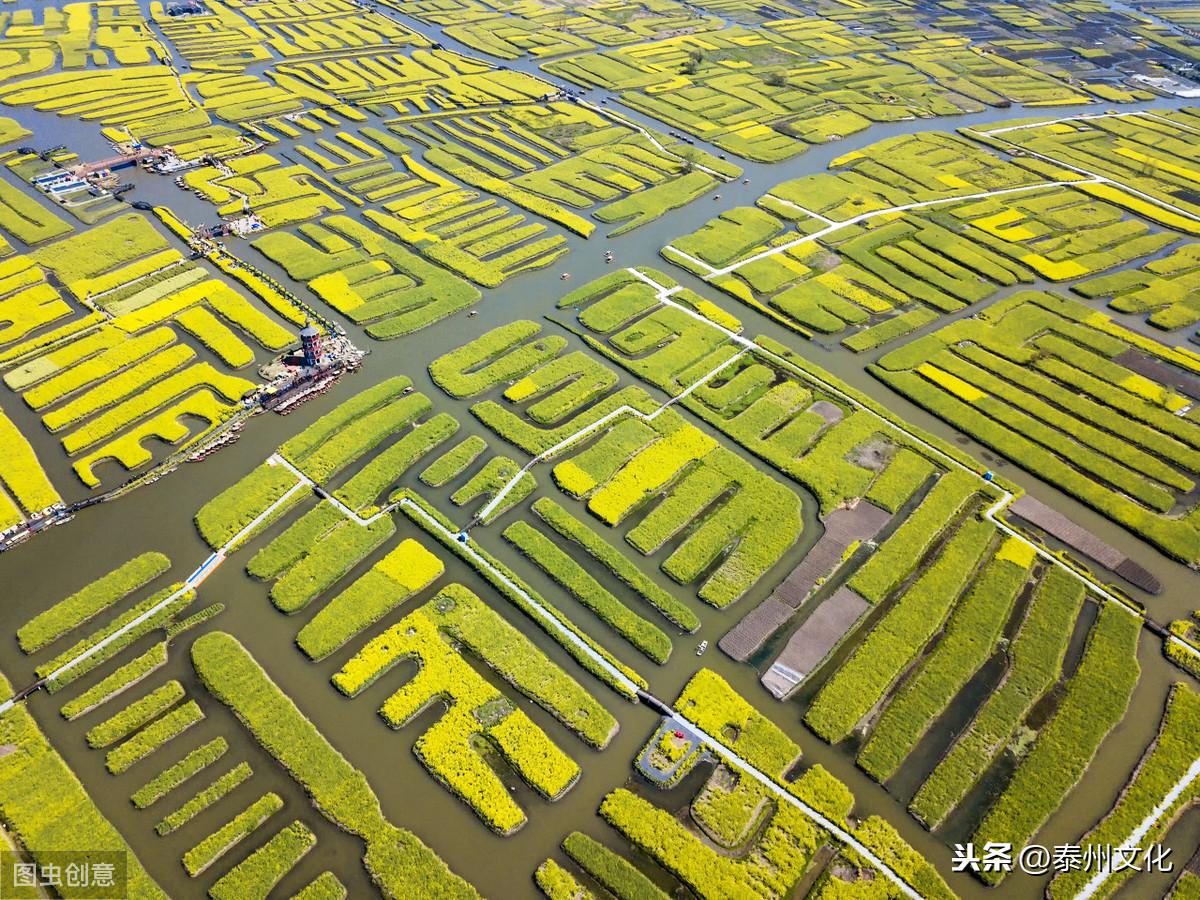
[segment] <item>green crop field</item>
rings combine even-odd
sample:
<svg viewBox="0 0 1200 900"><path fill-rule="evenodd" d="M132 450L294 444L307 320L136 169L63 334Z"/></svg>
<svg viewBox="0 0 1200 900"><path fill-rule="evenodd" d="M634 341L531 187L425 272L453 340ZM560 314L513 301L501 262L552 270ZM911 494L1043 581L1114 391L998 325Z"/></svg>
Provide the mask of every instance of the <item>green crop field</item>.
<svg viewBox="0 0 1200 900"><path fill-rule="evenodd" d="M109 896L144 898L699 900L1195 897L1200 574L1200 107L1194 104L1200 10L1191 2L898 3L893 0L387 0L8 1L0 7L0 522L0 838L18 863L60 880L28 895L76 896L67 864L124 860Z"/></svg>

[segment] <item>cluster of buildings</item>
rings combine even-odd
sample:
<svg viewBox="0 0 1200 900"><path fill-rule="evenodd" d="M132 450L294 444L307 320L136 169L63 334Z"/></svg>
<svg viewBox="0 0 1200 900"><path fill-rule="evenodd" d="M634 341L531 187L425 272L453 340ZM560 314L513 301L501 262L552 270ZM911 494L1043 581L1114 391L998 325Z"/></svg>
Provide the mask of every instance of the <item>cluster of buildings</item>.
<svg viewBox="0 0 1200 900"><path fill-rule="evenodd" d="M68 206L96 198L119 195L132 188L131 184L121 185L120 171L134 167L140 167L164 174L186 168L189 164L177 157L170 147L150 148L137 141L115 145L116 155L97 161L59 167L33 178L32 184L60 204ZM54 150L39 154L45 159L51 159ZM36 152L28 148L21 148L21 152Z"/></svg>
<svg viewBox="0 0 1200 900"><path fill-rule="evenodd" d="M207 14L208 10L197 0L184 0L184 2L170 3L165 10L166 14L173 17L197 15Z"/></svg>
<svg viewBox="0 0 1200 900"><path fill-rule="evenodd" d="M365 352L354 345L345 334L334 332L324 333L310 321L300 332L300 348L298 353L287 355L259 370L266 382L248 401L266 410L286 415L308 400L325 393L346 372L356 371L361 365Z"/></svg>
<svg viewBox="0 0 1200 900"><path fill-rule="evenodd" d="M15 524L0 532L0 551L6 550L21 543L30 537L46 528L69 521L73 517L62 502L60 502L30 515L27 521Z"/></svg>

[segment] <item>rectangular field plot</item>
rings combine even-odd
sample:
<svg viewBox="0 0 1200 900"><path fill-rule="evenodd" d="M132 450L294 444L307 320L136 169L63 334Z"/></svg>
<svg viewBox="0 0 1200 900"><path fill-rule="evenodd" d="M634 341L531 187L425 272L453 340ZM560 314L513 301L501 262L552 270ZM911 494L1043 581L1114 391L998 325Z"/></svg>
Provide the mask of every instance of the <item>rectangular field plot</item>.
<svg viewBox="0 0 1200 900"><path fill-rule="evenodd" d="M964 39L958 47L931 47L896 52L892 56L941 83L954 86L955 90L980 103L999 105L1006 99L1034 107L1085 103L1097 98L1116 99L1087 91L1087 87L1070 85L1039 69L993 53L985 55L968 46Z"/></svg>
<svg viewBox="0 0 1200 900"><path fill-rule="evenodd" d="M624 123L620 117L576 104L556 103L515 108L503 113L397 119L390 127L413 143L429 147L424 159L467 183L484 189L587 237L595 225L569 210L591 211L594 218L619 225L609 236L626 232L692 200L722 180L737 176L741 169L693 147Z"/></svg>
<svg viewBox="0 0 1200 900"><path fill-rule="evenodd" d="M833 161L839 172L801 178L775 186L752 207L733 209L663 249L662 257L698 275L743 302L806 335L861 329L844 342L854 350L873 349L934 320L935 316L986 300L998 290L1040 278L1056 281L1074 280L1159 253L1177 239L1090 195L1091 184L1063 170L1066 182L1045 180L957 137L923 135L886 140Z"/></svg>
<svg viewBox="0 0 1200 900"><path fill-rule="evenodd" d="M130 895L159 900L168 897L148 873L123 836L101 812L78 777L48 739L29 710L19 703L0 715L0 730L6 746L15 748L0 761L0 785L8 799L7 828L40 847L52 848L86 845L93 849L81 858L91 864L110 863L114 853L126 858L126 887ZM0 684L6 694L12 689L6 678ZM38 853L43 862L52 859L42 851Z"/></svg>
<svg viewBox="0 0 1200 900"><path fill-rule="evenodd" d="M984 778L997 786L973 839L1028 841L1076 785L1102 741L1122 719L1139 670L1135 656L1139 619L1117 602L1093 604L1081 620L1086 588L1064 569L1043 565L1028 546L1000 536L990 524L970 515L940 536L924 565L893 589L881 615L853 636L854 650L822 682L806 714L806 722L825 739L837 742L853 733L865 736L857 752L858 765L879 782L889 782L920 746L940 759L913 796L910 811L929 828L937 828ZM960 696L973 698L972 717L960 734L935 734L931 743L926 734ZM1011 773L998 757L1023 728L1032 746ZM1067 670L1063 661L1078 619L1086 625L1086 642L1078 668ZM969 682L991 686L980 703L978 693L960 694ZM870 562L848 581L860 590ZM1002 668L992 664L1002 650ZM1054 689L1065 676L1065 692ZM1028 718L1036 706L1043 714Z"/></svg>
<svg viewBox="0 0 1200 900"><path fill-rule="evenodd" d="M26 103L110 125L128 125L155 119L175 119L194 127L208 125L208 113L232 123L267 115L298 112L308 101L333 104L336 98L310 84L280 73L270 80L241 73L250 62L272 59L268 45L282 55L323 54L319 42L306 36L301 22L283 23L280 30L260 30L230 6L191 20L191 35L158 6L150 15L184 43L182 55L196 59L198 71L175 73L160 65L171 54L135 5L84 5L67 14L49 7L44 25L35 25L28 10L4 23L6 47L12 46L13 60L0 71L0 80L23 79L0 87L7 103ZM323 40L332 50L340 39L381 49L396 44L428 42L399 24L372 22L343 0L324 5L325 17L313 10L296 12L296 19L342 19L329 27ZM286 5L271 5L276 15L287 19ZM61 62L62 71L47 72ZM323 30L320 21L314 35ZM288 39L293 35L302 47Z"/></svg>
<svg viewBox="0 0 1200 900"><path fill-rule="evenodd" d="M28 440L5 414L0 412L0 494L0 530L5 530L25 520L30 516L41 514L61 501L59 493L51 483Z"/></svg>
<svg viewBox="0 0 1200 900"><path fill-rule="evenodd" d="M170 53L135 4L85 4L68 11L48 7L38 23L32 10L21 10L0 25L11 57L0 72L5 102L39 108L112 125L140 125L153 120L159 129L170 120L179 128L198 128L209 124L208 112L233 123L259 115L300 110L306 101L329 102L335 99L313 87L285 77L273 81L237 74L242 67L235 63L227 74L189 72L178 75L160 64ZM221 13L202 17L210 23L221 20L212 31L235 35L241 45L234 54L248 61L271 57L260 43L266 38L233 9L222 8ZM201 96L202 109L186 91L189 87ZM151 13L159 20L169 20L160 7ZM207 50L220 57L222 46L213 43ZM396 26L394 38L401 41L406 30ZM170 29L177 35L183 30L175 27Z"/></svg>
<svg viewBox="0 0 1200 900"><path fill-rule="evenodd" d="M711 16L703 16L679 4L603 0L567 10L556 7L529 5L517 9L500 3L483 3L472 0L401 0L394 4L399 10L424 22L444 26L447 35L482 53L501 59L516 59L520 57L545 58L591 50L597 45L617 46L651 39L661 34L705 30L720 27L719 20Z"/></svg>
<svg viewBox="0 0 1200 900"><path fill-rule="evenodd" d="M40 415L45 429L59 436L67 453L78 458L74 467L82 482L92 488L101 482L96 465L112 459L128 471L151 461L150 439L174 446L194 440L233 417L253 383L223 370L250 367L260 350L278 351L293 343L292 334L258 306L195 263L184 259L142 216L131 213L36 251L38 266L24 256L11 258L2 265L13 271L9 283L29 285L3 302L13 303L12 327L21 341L4 349L12 364L3 375L6 387L22 393L25 404ZM29 290L48 291L53 301L33 306L24 298ZM43 266L75 301L70 303L42 279ZM81 314L64 325L77 303ZM214 362L203 359L193 345L198 345ZM203 421L199 433L190 422Z"/></svg>
<svg viewBox="0 0 1200 900"><path fill-rule="evenodd" d="M818 54L805 45L815 34L752 30L737 26L691 35L669 37L647 44L549 62L545 69L580 84L617 91L628 105L737 154L757 161L778 161L804 151L807 144L831 140L867 128L871 122L960 111L949 93L905 65L891 62L870 52L880 47L872 38L858 38L840 26L824 22L824 30L841 44L834 56L819 61L807 59ZM898 103L882 104L865 88L867 79L885 77ZM839 99L832 103L821 102L834 93ZM860 48L866 56L853 55Z"/></svg>
<svg viewBox="0 0 1200 900"><path fill-rule="evenodd" d="M633 516L639 523L626 533L626 542L648 557L666 550L660 566L667 575L682 585L699 581L698 597L719 608L738 600L787 550L800 535L799 500L787 487L745 462L673 410L659 410L640 386L616 390L617 374L581 351L559 356L563 343L559 338L538 339L537 323L519 322L494 330L435 362L430 368L436 382L452 393L475 395L503 382L511 382L499 400L485 399L472 405L472 413L501 437L540 459L553 461L552 479L566 494L587 500L589 510L604 524L615 528ZM595 611L604 590L573 577L577 564L552 554L545 541L516 526L513 542L553 576L576 584L570 592ZM655 658L667 651L655 637L644 648ZM530 488L517 483L511 490L523 497Z"/></svg>
<svg viewBox="0 0 1200 900"><path fill-rule="evenodd" d="M1172 330L1191 326L1200 322L1200 245L1189 243L1176 248L1169 254L1147 262L1137 269L1125 269L1095 278L1073 284L1070 290L1089 299L1105 299L1111 309L1121 313L1147 313L1146 322L1161 330Z"/></svg>
<svg viewBox="0 0 1200 900"><path fill-rule="evenodd" d="M486 62L441 49L415 49L409 54L393 52L368 56L352 56L337 60L281 63L274 70L306 89L345 100L364 102L381 111L401 114L500 106L506 102L524 102L541 99L555 92L549 84L534 76L522 72L501 70Z"/></svg>
<svg viewBox="0 0 1200 900"><path fill-rule="evenodd" d="M803 761L800 746L710 669L702 669L691 678L674 704L681 715L719 743L721 751L736 754L759 771L766 784L723 758L700 783L700 788L687 802L686 814L677 816L656 804L653 792L611 791L600 804L600 816L623 840L601 844L575 832L563 841L570 869L549 860L538 869L537 880L549 894L556 885L573 891L578 884L576 870L608 886L626 886L646 877L624 857L626 843L633 859L646 855L670 876L669 884L680 883L698 898L785 896L826 861L829 889L880 877L860 855L838 850L828 857L817 852L834 838L827 829L837 829L873 856L908 860L898 877L928 899L954 897L933 866L915 854L886 821L876 815L851 823L848 819L856 801L850 790L823 768ZM695 771L701 739L686 725L668 719L652 733L636 757L635 766L644 777L662 788L674 787ZM818 811L823 821L808 816L790 798Z"/></svg>
<svg viewBox="0 0 1200 900"><path fill-rule="evenodd" d="M381 230L415 247L432 260L484 287L495 287L520 272L547 267L568 251L566 239L538 222L527 222L526 217L473 190L460 189L434 175L438 188L409 198L402 198L385 204L388 213L368 209L364 216Z"/></svg>
<svg viewBox="0 0 1200 900"><path fill-rule="evenodd" d="M300 57L317 57L401 46L426 47L431 42L411 30L385 17L364 15L359 7L348 0L329 0L320 4L239 4L235 6L216 5L198 13L176 18L157 7L152 10L155 23L194 70L240 72L252 64L276 59L291 60Z"/></svg>
<svg viewBox="0 0 1200 900"><path fill-rule="evenodd" d="M480 754L485 743L504 757L513 770L542 796L554 801L572 787L580 774L579 767L502 692L488 682L441 638L442 628L465 643L504 680L536 700L589 743L603 747L615 732L616 722L569 677L465 588L454 584L364 646L332 678L339 690L353 698L404 659L416 658L421 666L418 675L386 698L380 713L392 728L402 728L433 703L445 703L447 711L417 739L413 750L429 772L471 807L492 830L508 835L526 823L527 817ZM533 686L542 683L548 691L533 694Z"/></svg>
<svg viewBox="0 0 1200 900"><path fill-rule="evenodd" d="M6 103L17 105L27 104L39 109L53 109L61 114L71 114L87 120L97 120L104 124L125 124L146 118L181 114L190 109L191 105L173 75L159 66L128 66L112 71L74 71L40 75L3 86L0 91Z"/></svg>
<svg viewBox="0 0 1200 900"><path fill-rule="evenodd" d="M312 86L276 73L272 80L237 73L202 73L192 72L184 77L203 101L203 109L216 118L235 123L272 115L295 113L303 109L308 101L323 105L331 105L337 100L333 96Z"/></svg>
<svg viewBox="0 0 1200 900"><path fill-rule="evenodd" d="M303 282L330 307L365 327L369 335L382 340L410 333L458 311L479 299L480 293L475 287L350 217L333 215L317 223L302 224L297 232L279 232L256 239L253 246L265 256L283 267L291 278Z"/></svg>
<svg viewBox="0 0 1200 900"><path fill-rule="evenodd" d="M836 230L819 239L795 243L778 253L745 263L732 273L710 279L714 285L804 333L838 333L848 328L883 322L915 302L935 313L947 313L986 299L1000 287L1032 279L1028 269L926 217L907 214L901 218L882 217L858 227ZM687 238L672 246L687 247Z"/></svg>
<svg viewBox="0 0 1200 900"><path fill-rule="evenodd" d="M1135 652L1140 620L1119 602L1091 599L1084 617L1085 585L1065 568L1045 565L1029 544L1006 536L982 516L981 480L961 471L942 476L864 561L861 552L840 563L851 570L836 591L818 590L809 602L817 607L789 640L762 677L763 685L782 698L807 685L805 722L815 733L834 744L854 735L858 766L881 783L890 783L909 761L934 753L940 760L916 791L910 809L928 828L937 828L985 777L994 789L973 839L1027 842L1076 785L1105 737L1122 719L1138 673ZM1033 746L1012 772L998 757L1018 733ZM1073 633L1085 627L1087 636L1079 668L1067 669L1063 662ZM955 717L970 709L971 717L962 733L938 731L934 726L953 708ZM788 599L783 586L762 607ZM836 665L825 665L839 647ZM1065 677L1065 693L1054 688Z"/></svg>
<svg viewBox="0 0 1200 900"><path fill-rule="evenodd" d="M87 319L87 310L69 303L48 280L46 271L38 265L35 257L18 255L8 257L0 263L0 346L5 349L5 355L18 356L21 348L11 349L16 342L36 343L38 334L52 334L58 331L71 328L76 322ZM71 324L66 323L67 318L73 320Z"/></svg>
<svg viewBox="0 0 1200 900"><path fill-rule="evenodd" d="M999 126L971 131L973 136L1007 151L1017 147L1026 157L1019 162L1034 169L1047 164L1055 164L1104 181L1082 188L1095 196L1118 205L1159 224L1192 234L1200 233L1200 195L1196 194L1200 173L1195 163L1197 142L1200 138L1200 118L1187 109L1158 112L1141 112L1073 118L1005 127Z"/></svg>
<svg viewBox="0 0 1200 900"><path fill-rule="evenodd" d="M327 832L321 818L370 840L385 840L390 855L403 840L404 868L372 859L371 874L397 896L411 895L405 880L418 878L426 887L438 878L454 897L455 878L428 848L382 818L373 790L299 713L233 638L217 631L191 645L192 665L209 693L158 673L168 661L168 642L162 640L140 655L131 655L134 642L165 628L171 639L221 610L219 604L185 619L180 618L197 594L177 584L151 594L147 586L171 565L160 553L144 553L64 599L22 628L22 646L28 653L45 653L37 668L54 692L74 680L91 681L62 711L112 774L123 774L142 823L160 836L170 835L186 874L215 897L265 896ZM543 657L514 630L465 591L458 604L442 607L438 625L506 669L516 686L566 714L615 731L615 722L572 680ZM222 704L231 706L264 749L282 763L297 785L274 779L270 791L262 784L254 751L228 735L213 736L211 715L220 720ZM541 751L550 744L531 723L528 729L543 742L527 742L517 720L504 727L500 710L490 707L495 741L518 741L510 751L535 781L543 775ZM402 551L389 558L387 570L419 591L435 557L423 550L424 556ZM305 827L278 815L282 808L307 809L310 798L316 808ZM69 649L45 650L62 637L78 638ZM93 654L67 669L63 665L86 651ZM170 653L190 653L172 639ZM136 896L166 896L140 887ZM316 765L310 770L302 762L316 756ZM103 665L110 669L103 677L93 671ZM454 655L438 637L434 643ZM495 691L476 675L485 691Z"/></svg>
<svg viewBox="0 0 1200 900"><path fill-rule="evenodd" d="M798 220L813 214L841 223L860 215L907 204L929 204L973 195L1041 184L1048 180L1045 174L1026 169L959 135L935 132L890 137L833 159L828 171L784 181L770 188L759 205L781 217ZM1066 181L1078 177L1064 170L1060 176Z"/></svg>
<svg viewBox="0 0 1200 900"><path fill-rule="evenodd" d="M325 137L317 138L313 147L296 142L293 152L321 170L334 182L369 202L385 200L418 188L427 189L430 184L412 169L409 145L389 133L376 128L363 128L357 131L342 130ZM277 117L262 124L288 137L297 138L300 132ZM392 158L397 156L403 165L399 170L395 169ZM313 126L320 129L319 124L314 121Z"/></svg>
<svg viewBox="0 0 1200 900"><path fill-rule="evenodd" d="M158 42L135 3L119 2L111 4L88 4L69 10L43 6L35 10L22 10L7 18L0 28L0 39L14 55L13 61L5 63L6 77L41 72L59 64L64 69L77 69L92 66L132 66L157 62Z"/></svg>
<svg viewBox="0 0 1200 900"><path fill-rule="evenodd" d="M824 535L788 577L721 640L722 650L763 667L763 684L780 698L791 694L845 643L866 642L829 681L810 711L810 727L834 742L851 733L939 632L947 642L946 658L933 665L914 694L913 710L888 728L914 742L898 751L882 738L861 764L889 778L931 722L990 656L967 637L990 632L995 646L1007 617L995 597L1019 594L1033 559L1031 546L1003 540L983 513L996 497L975 463L946 448L914 441L876 407L764 338L739 354L735 336L688 308L688 292L646 284L645 273L626 272L579 289L561 300L593 335L588 342L642 378L678 397L680 404L811 491L819 502ZM992 322L990 312L955 325L963 344L927 338L884 358L884 367L910 353L911 379L931 382L972 410L999 401L999 375L984 383L942 358L951 352L972 360L987 358L1015 384L1041 378L1058 387L1015 402L1021 418L1063 433L1045 444L1058 450L1071 445L1070 465L1100 460L1127 473L1127 484L1149 486L1162 505L1146 514L1148 536L1165 535L1190 548L1191 512L1180 518L1161 515L1189 490L1190 480L1176 461L1161 457L1164 440L1188 461L1189 398L1120 364L1195 365L1185 353L1151 359L1149 345L1071 303L1037 303L1038 315ZM553 471L561 488L587 500L596 516L613 518L605 495L616 465L652 440L654 430L632 419ZM635 546L658 525L654 511L626 537ZM695 506L706 502L705 481L700 477L685 494ZM1024 293L994 307L1012 310L1043 296ZM1079 366L1090 373L1068 387L1054 380ZM1127 397L1106 420L1101 412L1115 390ZM1126 443L1129 426L1146 431L1143 447ZM1089 354L1086 366L1062 347ZM1029 334L1031 347L1004 339ZM966 643L966 657L951 649Z"/></svg>
<svg viewBox="0 0 1200 900"><path fill-rule="evenodd" d="M410 174L395 171L389 159L389 153L403 159L411 149L402 141L382 129L371 127L353 128L322 109L323 115L319 120L314 113L270 118L257 123L260 132L278 144L283 138L296 141L287 152L300 157L330 175L332 181L363 196L368 201L379 200L412 187ZM298 140L308 136L304 132L322 133L326 125L345 126L344 130L332 131L314 139L312 145Z"/></svg>
<svg viewBox="0 0 1200 900"><path fill-rule="evenodd" d="M0 227L5 233L31 245L68 233L72 226L56 213L45 207L43 203L29 196L21 189L4 179L0 179ZM41 168L41 161L35 157L35 165Z"/></svg>
<svg viewBox="0 0 1200 900"><path fill-rule="evenodd" d="M855 326L880 328L859 341L874 347L917 326L905 320L889 325L908 307L908 321L954 310L987 297L998 288L1033 278L1030 268L1015 259L1025 252L1004 253L970 231L942 211L962 204L962 198L996 193L1018 197L1040 184L1036 175L1001 160L962 139L932 133L886 140L835 159L832 172L782 182L760 197L755 206L732 209L663 248L662 256L802 334L836 333Z"/></svg>
<svg viewBox="0 0 1200 900"><path fill-rule="evenodd" d="M255 243L261 251L286 267L294 278L326 277L321 283L337 301L330 304L349 314L372 298L376 289L386 293L390 284L402 289L406 283L370 276L387 276L393 266L413 282L434 285L429 289L438 292L435 308L454 310L475 300L478 294L447 273L412 258L383 237L388 234L434 262L483 286L494 287L521 271L545 267L567 251L566 239L476 190L466 188L404 154L405 179L393 184L383 210L368 209L364 215L377 230L369 232L357 223L336 217L341 234L326 237L322 231L302 231L327 254L343 255L358 243L366 256L382 256L378 263L368 260L354 267L355 282L368 279L376 283L364 286L365 298L349 288L350 276L319 268L311 259L314 253L293 236L270 236ZM411 299L416 314L377 324L377 336L396 336L426 320L421 295ZM404 312L408 299L389 304L360 310L361 322L386 315L389 311ZM284 207L294 222L320 211L307 202L299 206L289 202ZM442 316L431 310L431 322Z"/></svg>
<svg viewBox="0 0 1200 900"><path fill-rule="evenodd" d="M1140 219L1125 217L1117 207L1087 196L1088 186L1081 183L1078 188L1050 188L975 200L939 209L939 213L969 226L967 233L974 240L1021 263L1046 280L1060 281L1087 276L1157 253L1177 239L1175 234L1153 231Z"/></svg>
<svg viewBox="0 0 1200 900"><path fill-rule="evenodd" d="M596 45L564 28L550 26L558 17L548 10L541 22L538 17L513 18L497 15L493 18L447 26L445 33L475 50L493 57L503 59L515 59L525 56L543 58L591 50ZM397 6L405 7L421 5L417 3L401 2ZM586 17L580 16L582 20L587 21Z"/></svg>
<svg viewBox="0 0 1200 900"><path fill-rule="evenodd" d="M1155 821L1147 833L1156 838L1167 833L1176 815L1197 802L1197 786L1191 771L1195 764L1188 735L1200 726L1200 695L1181 683L1175 683L1169 693L1158 733L1149 746L1116 806L1086 837L1089 842L1098 843L1106 839L1121 840L1110 835L1131 833L1149 818ZM1082 885L1088 885L1096 877L1074 872L1056 876L1047 893L1056 900L1075 895ZM1096 896L1106 897L1114 895L1133 873L1116 872L1097 891ZM1166 814L1155 816L1163 801L1162 790L1165 785L1180 786L1178 795L1168 804ZM1193 873L1182 874L1171 896L1178 898L1187 896L1182 889L1188 881L1200 878Z"/></svg>
<svg viewBox="0 0 1200 900"><path fill-rule="evenodd" d="M626 541L641 553L651 556L669 544L673 548L662 562L662 568L672 579L685 584L705 575L697 595L712 606L723 607L735 601L761 577L800 536L799 500L786 486L762 474L671 411L660 416L631 441L632 423L613 428L578 456L555 465L555 480L571 494L587 498L589 512L613 527L636 510L640 521L626 533Z"/></svg>
<svg viewBox="0 0 1200 900"><path fill-rule="evenodd" d="M958 322L883 357L871 370L878 378L968 434L1104 514L1178 559L1193 563L1200 555L1197 512L1188 498L1200 467L1200 429L1192 411L1200 393L1200 364L1188 350L1173 350L1115 325L1102 315L1055 294L1024 292L1001 301L972 319Z"/></svg>
<svg viewBox="0 0 1200 900"><path fill-rule="evenodd" d="M948 38L927 48L894 51L881 41L828 20L790 18L754 29L739 25L699 33L664 37L651 43L552 60L545 69L582 85L618 91L625 103L743 157L759 161L779 161L803 151L807 145L838 139L880 122L954 114L1014 100L1031 103L1082 103L1110 93L1106 84L1093 93L1067 85L1066 80L1013 59L979 54L962 39ZM882 78L887 93L876 89Z"/></svg>
<svg viewBox="0 0 1200 900"><path fill-rule="evenodd" d="M279 454L299 471L318 484L331 486L340 473L353 467L378 448L384 448L333 491L335 497L351 509L365 511L390 490L401 476L423 456L451 437L457 429L456 421L446 413L428 417L433 405L424 394L412 391L410 378L395 375L354 396L281 445Z"/></svg>
<svg viewBox="0 0 1200 900"><path fill-rule="evenodd" d="M230 7L216 6L199 13L180 18L168 14L160 4L151 9L153 21L193 70L240 72L252 64L272 60L273 54L264 41L264 36L247 17Z"/></svg>
<svg viewBox="0 0 1200 900"><path fill-rule="evenodd" d="M445 863L415 835L392 824L381 812L378 795L364 776L329 741L299 709L234 636L221 632L213 632L195 640L191 654L193 667L209 694L236 713L237 720L303 791L329 823L360 838L366 843L363 862L379 890L391 896L407 896L429 890L464 900L478 895L469 885L449 870ZM266 815L246 817L223 836L227 842L253 831L280 805L266 799L279 795L265 794ZM188 852L194 866L211 859L221 851L222 841L208 838ZM337 897L345 893L335 875L325 872L314 882L320 890ZM279 876L268 868L257 877L271 885Z"/></svg>
<svg viewBox="0 0 1200 900"><path fill-rule="evenodd" d="M835 743L845 738L878 702L886 696L893 681L909 666L946 620L969 579L992 549L995 533L992 525L971 517L947 529L952 533L939 541L929 565L916 567L915 579L900 586L900 594L851 655L825 683L806 714L806 721L820 737ZM892 572L880 573L880 565L893 554L883 550L851 576L849 588L879 603L896 590L897 581ZM890 774L888 767L895 764L881 740L880 745L863 749L869 772ZM991 595L998 620L1004 620L1003 590ZM920 729L914 731L904 730L892 739L903 741L920 736ZM1010 602L1022 580L1015 573L1013 589L1008 592Z"/></svg>
<svg viewBox="0 0 1200 900"><path fill-rule="evenodd" d="M656 272L646 275L626 270L577 289L560 300L560 306L580 308L579 323L596 335L588 341L630 372L673 395L679 395L680 404L814 493L825 515L866 495L894 454L909 441L887 419L840 392L822 386L819 369L812 378L797 373L772 342L764 341L757 353L734 340L740 323L711 302L671 287L669 278Z"/></svg>
<svg viewBox="0 0 1200 900"><path fill-rule="evenodd" d="M974 835L976 840L986 842L1000 836L1017 844L1030 840L1084 774L1105 737L1123 719L1141 670L1136 656L1140 621L1114 603L1102 607L1088 632L1086 646L1077 668L1066 681L1063 696L1051 719L1042 727L1034 744L1021 761L1005 789L990 809ZM1004 873L987 873L983 880L994 885L1003 879Z"/></svg>
<svg viewBox="0 0 1200 900"><path fill-rule="evenodd" d="M283 166L274 158L264 153L239 157L221 168L206 166L186 172L185 182L189 188L199 192L216 205L220 215L235 215L241 212L247 201L266 228L306 221L326 212L339 212L345 207L331 195L334 189L324 183L315 173L301 165Z"/></svg>

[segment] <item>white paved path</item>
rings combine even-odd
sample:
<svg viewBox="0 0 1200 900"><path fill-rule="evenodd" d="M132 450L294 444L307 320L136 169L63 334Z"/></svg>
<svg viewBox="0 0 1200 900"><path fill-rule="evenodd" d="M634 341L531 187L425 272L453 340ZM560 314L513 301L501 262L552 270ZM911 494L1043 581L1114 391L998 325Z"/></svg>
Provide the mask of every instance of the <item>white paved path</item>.
<svg viewBox="0 0 1200 900"><path fill-rule="evenodd" d="M1124 847L1140 847L1142 840L1182 794L1200 775L1200 759L1196 759L1163 799L1119 846ZM1077 900L1085 900L1092 897L1102 886L1114 870L1111 862L1094 875L1077 896Z"/></svg>

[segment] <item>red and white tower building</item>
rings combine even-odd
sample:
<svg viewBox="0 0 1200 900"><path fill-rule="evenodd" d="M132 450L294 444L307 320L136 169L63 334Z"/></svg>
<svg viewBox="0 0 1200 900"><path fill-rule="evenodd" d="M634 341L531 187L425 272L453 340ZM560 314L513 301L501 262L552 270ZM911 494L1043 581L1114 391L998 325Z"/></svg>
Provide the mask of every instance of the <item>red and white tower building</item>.
<svg viewBox="0 0 1200 900"><path fill-rule="evenodd" d="M300 332L301 347L305 366L314 367L318 364L321 354L321 334L318 328L309 321Z"/></svg>

